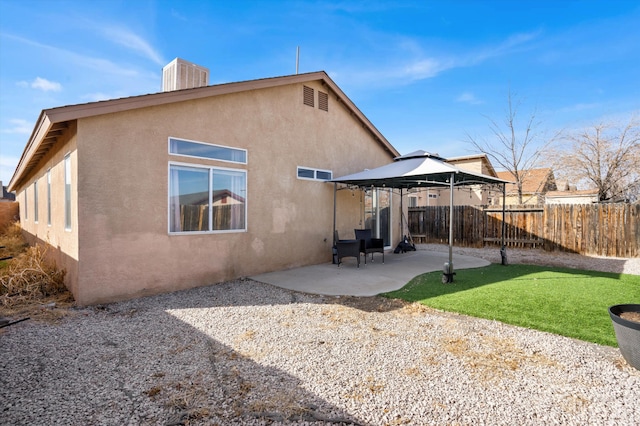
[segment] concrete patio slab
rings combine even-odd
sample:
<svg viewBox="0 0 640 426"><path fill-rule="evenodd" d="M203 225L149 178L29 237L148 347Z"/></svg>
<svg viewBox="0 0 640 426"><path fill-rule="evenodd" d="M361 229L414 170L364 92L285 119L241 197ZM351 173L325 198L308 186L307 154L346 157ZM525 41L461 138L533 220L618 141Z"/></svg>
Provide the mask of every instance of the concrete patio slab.
<svg viewBox="0 0 640 426"><path fill-rule="evenodd" d="M405 285L413 278L423 273L442 270L444 263L448 261L448 253L428 251L418 249L418 251L396 254L390 251L385 253L385 264L382 263L382 257L379 253L374 255L374 263L368 257L366 267L362 257L359 269L354 258L345 258L340 266L330 263L309 266L257 275L249 278L257 281L288 289L307 293L327 295L362 296L372 296L382 293L399 289ZM463 255L453 254L454 270L483 267L491 263L483 259Z"/></svg>

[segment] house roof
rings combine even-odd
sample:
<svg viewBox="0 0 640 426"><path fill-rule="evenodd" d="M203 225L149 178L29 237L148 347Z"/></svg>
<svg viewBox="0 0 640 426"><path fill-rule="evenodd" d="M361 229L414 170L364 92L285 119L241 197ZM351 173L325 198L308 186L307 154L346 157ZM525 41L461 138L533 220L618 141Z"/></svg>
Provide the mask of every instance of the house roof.
<svg viewBox="0 0 640 426"><path fill-rule="evenodd" d="M9 190L14 190L25 176L36 167L39 162L56 143L69 127L69 123L78 119L160 105L205 98L215 96L314 81L320 81L335 97L337 101L346 107L349 111L372 135L377 142L394 157L400 154L324 71L308 73L267 78L187 89L121 98L117 99L58 107L42 110L20 159L9 185Z"/></svg>
<svg viewBox="0 0 640 426"><path fill-rule="evenodd" d="M457 164L468 161L479 160L486 165L489 171L489 175L496 177L498 176L494 168L486 154L474 154L472 155L460 156L448 158L446 161L453 164Z"/></svg>
<svg viewBox="0 0 640 426"><path fill-rule="evenodd" d="M538 169L530 169L525 171L521 171L523 177L522 182L522 192L532 194L544 192L546 184L553 175L552 168L540 168ZM510 171L500 171L496 173L499 178L513 182L516 181L515 175ZM517 187L515 183L506 185L506 193L517 192Z"/></svg>
<svg viewBox="0 0 640 426"><path fill-rule="evenodd" d="M597 196L599 192L598 189L588 189L586 190L562 191L550 191L546 193L546 197L558 198L569 197L584 197Z"/></svg>

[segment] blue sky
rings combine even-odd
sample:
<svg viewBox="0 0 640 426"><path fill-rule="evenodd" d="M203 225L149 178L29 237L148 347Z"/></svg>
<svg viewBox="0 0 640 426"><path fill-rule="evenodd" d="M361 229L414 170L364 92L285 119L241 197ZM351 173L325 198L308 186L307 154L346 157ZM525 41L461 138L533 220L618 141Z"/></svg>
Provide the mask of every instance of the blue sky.
<svg viewBox="0 0 640 426"><path fill-rule="evenodd" d="M300 47L299 73L325 70L360 109L401 153L422 149L448 157L474 153L466 140L467 134L480 139L490 135L487 117L501 121L505 116L508 90L521 102L520 115L526 118L535 110L542 131L579 128L610 120L626 120L640 113L640 1L468 1L190 1L132 0L56 1L0 0L0 180L8 184L41 109L161 91L161 68L177 56L210 69L212 84L294 74L296 69L296 47Z"/></svg>

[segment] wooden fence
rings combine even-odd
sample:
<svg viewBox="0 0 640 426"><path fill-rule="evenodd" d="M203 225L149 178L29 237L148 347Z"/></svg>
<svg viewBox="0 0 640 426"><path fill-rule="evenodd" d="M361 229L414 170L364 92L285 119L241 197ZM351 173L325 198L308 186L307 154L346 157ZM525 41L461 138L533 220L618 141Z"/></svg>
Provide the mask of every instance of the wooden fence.
<svg viewBox="0 0 640 426"><path fill-rule="evenodd" d="M558 250L578 253L616 257L640 257L640 202L632 205L626 204L556 205L534 206L507 206L505 217L505 239L507 247L535 247L550 251ZM502 209L494 207L488 208L469 206L455 206L453 210L454 219L453 232L455 246L482 247L487 244L500 245L502 238ZM410 231L416 243L447 243L449 235L449 207L445 206L409 208L408 222Z"/></svg>

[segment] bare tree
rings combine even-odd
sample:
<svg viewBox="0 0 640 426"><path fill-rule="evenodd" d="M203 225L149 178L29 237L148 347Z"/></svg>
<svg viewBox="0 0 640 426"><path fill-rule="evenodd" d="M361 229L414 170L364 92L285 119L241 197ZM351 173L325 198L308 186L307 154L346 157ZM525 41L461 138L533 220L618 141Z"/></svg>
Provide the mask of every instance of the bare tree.
<svg viewBox="0 0 640 426"><path fill-rule="evenodd" d="M559 137L559 133L548 139L538 130L540 122L536 121L536 112L532 112L521 129L519 126L518 117L520 102L514 100L510 90L508 94L508 107L504 120L500 123L491 118L486 117L489 121L489 126L493 136L488 139L477 139L466 133L467 140L474 148L490 157L494 163L513 174L516 184L519 204L523 204L523 184L526 180L530 170L537 168L544 152L551 143Z"/></svg>
<svg viewBox="0 0 640 426"><path fill-rule="evenodd" d="M637 201L640 196L640 119L632 116L626 126L615 123L601 123L569 134L566 138L568 143L564 149L556 155L558 173L576 182L584 182L597 188L599 201Z"/></svg>

